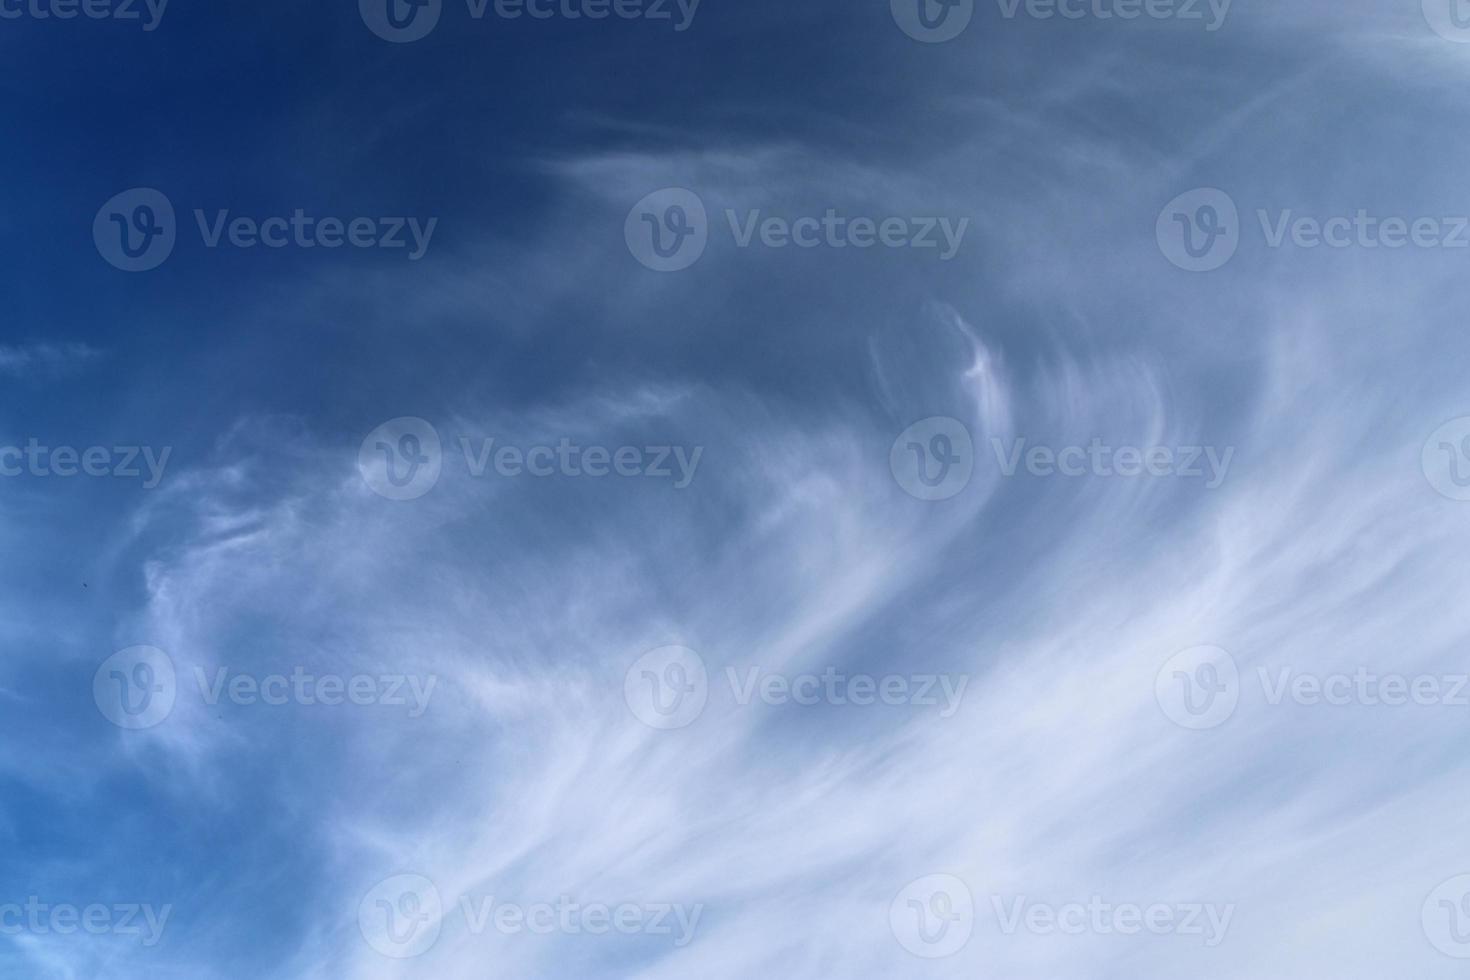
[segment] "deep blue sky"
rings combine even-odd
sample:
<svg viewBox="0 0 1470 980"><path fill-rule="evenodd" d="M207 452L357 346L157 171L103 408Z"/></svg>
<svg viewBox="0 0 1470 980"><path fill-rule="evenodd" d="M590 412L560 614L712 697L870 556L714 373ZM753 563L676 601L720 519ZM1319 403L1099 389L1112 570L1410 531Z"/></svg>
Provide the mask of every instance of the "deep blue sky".
<svg viewBox="0 0 1470 980"><path fill-rule="evenodd" d="M1421 911L1440 882L1468 870L1460 708L1314 710L1262 701L1257 669L1452 675L1463 664L1465 504L1444 491L1436 427L1465 415L1467 249L1268 248L1256 215L1463 215L1470 48L1431 31L1420 3L1236 0L1218 32L1175 20L1013 20L982 0L966 33L940 45L906 37L885 0L703 0L688 31L664 21L473 20L456 0L427 39L390 45L367 29L354 2L246 5L172 0L157 31L118 21L1 19L0 444L169 449L164 480L0 475L0 927L6 902L172 904L162 942L0 931L0 975L23 977L895 976L1288 976L1456 975ZM433 878L451 914L458 895L703 903L698 939L674 950L654 937L478 936L448 915L434 950L405 961L379 955L361 932L357 903L378 881L407 872ZM946 673L970 678L963 711L760 708L730 702L725 668ZM1217 901L1238 906L1227 943L1001 934L990 898L1067 902L1096 894L1125 902ZM317 672L433 675L429 712L202 703L193 669L288 675L297 666ZM681 490L657 480L472 476L459 437L511 445L702 446L697 479ZM953 261L920 250L736 248L725 211L968 220ZM195 211L438 219L429 250L205 248ZM1223 481L1002 474L992 439L1037 445L1205 446L1234 451ZM711 672L710 708L685 731L660 733L628 716L623 677L640 654L678 644L697 650ZM932 873L965 879L976 901L975 939L948 959L911 958L888 924L893 896ZM1170 724L1153 685L1170 656L1208 644L1231 651L1244 685L1230 724L1201 733ZM630 207L669 186L694 190L710 213L709 249L690 269L665 275L639 265L623 236ZM120 272L98 253L92 221L112 196L139 186L162 190L178 213L178 245L154 271ZM163 649L178 669L179 706L144 732L113 726L92 696L93 673L119 649ZM1239 253L1215 272L1183 272L1154 234L1161 207L1195 188L1222 188L1239 208ZM422 500L390 501L357 462L364 437L400 417L428 419L444 441L443 476ZM918 501L889 459L900 432L940 415L974 435L974 477L952 500Z"/></svg>

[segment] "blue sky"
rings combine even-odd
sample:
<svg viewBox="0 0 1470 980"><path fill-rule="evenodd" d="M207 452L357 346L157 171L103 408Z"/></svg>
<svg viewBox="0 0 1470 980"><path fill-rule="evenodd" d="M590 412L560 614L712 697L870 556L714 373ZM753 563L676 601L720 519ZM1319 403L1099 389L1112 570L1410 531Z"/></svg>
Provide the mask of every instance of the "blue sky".
<svg viewBox="0 0 1470 980"><path fill-rule="evenodd" d="M52 0L0 0L0 93L7 125L0 384L0 963L0 975L43 978L878 977L1452 977L1470 955L1465 572L1470 526L1465 85L1470 82L1470 12L1460 0L1190 3L1020 2L704 0L593 20L598 0L540 4L536 18L445 0L422 38L384 38L390 0L299 5L132 4L126 16L58 18ZM407 31L435 12L391 1Z"/></svg>

